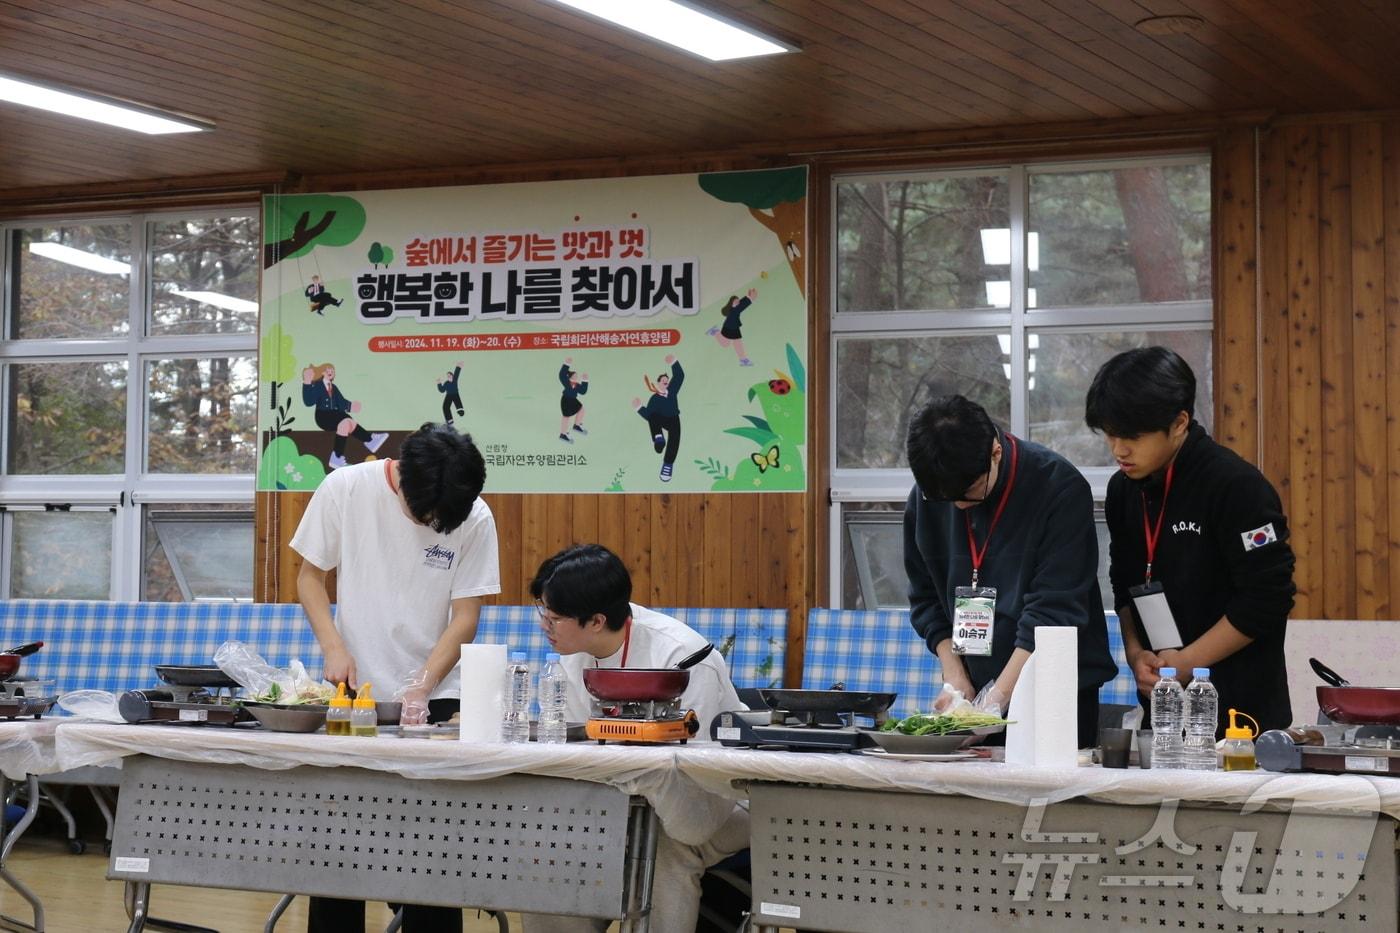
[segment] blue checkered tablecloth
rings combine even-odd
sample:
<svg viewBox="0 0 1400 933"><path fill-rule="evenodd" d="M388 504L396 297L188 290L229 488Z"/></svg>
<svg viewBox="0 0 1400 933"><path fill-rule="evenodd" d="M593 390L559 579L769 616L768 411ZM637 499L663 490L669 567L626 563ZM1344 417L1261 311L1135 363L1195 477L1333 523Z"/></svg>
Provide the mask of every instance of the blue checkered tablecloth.
<svg viewBox="0 0 1400 933"><path fill-rule="evenodd" d="M900 716L929 709L943 682L939 661L913 629L906 610L873 611L813 609L808 618L803 686L810 689L825 689L839 681L849 690L899 693L894 709ZM1100 703L1137 704L1137 696L1133 679L1127 666L1116 614L1108 614L1110 649L1119 668L1119 675L1100 689Z"/></svg>
<svg viewBox="0 0 1400 933"><path fill-rule="evenodd" d="M774 609L684 609L658 608L654 611L675 617L712 642L726 658L732 680L737 687L781 686L786 639L786 611ZM490 605L483 607L476 637L478 643L507 644L512 651L524 650L533 670L543 664L548 645L533 606L508 606Z"/></svg>
<svg viewBox="0 0 1400 933"><path fill-rule="evenodd" d="M297 657L313 672L321 669L321 651L299 605L236 603L137 603L43 600L0 601L0 648L43 640L45 647L22 662L21 676L54 680L58 692L80 689L120 691L161 685L152 667L157 664L212 664L213 653L225 640L240 640L250 645L275 666L284 666Z"/></svg>

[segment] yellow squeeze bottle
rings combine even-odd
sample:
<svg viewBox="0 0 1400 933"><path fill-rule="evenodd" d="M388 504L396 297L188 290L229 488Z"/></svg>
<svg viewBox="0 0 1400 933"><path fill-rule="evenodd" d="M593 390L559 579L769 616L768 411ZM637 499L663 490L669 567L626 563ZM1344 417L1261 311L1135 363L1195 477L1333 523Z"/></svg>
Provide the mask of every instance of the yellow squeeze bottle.
<svg viewBox="0 0 1400 933"><path fill-rule="evenodd" d="M364 737L373 737L378 735L376 703L371 694L371 683L365 682L359 689L352 705L350 725L350 735Z"/></svg>
<svg viewBox="0 0 1400 933"><path fill-rule="evenodd" d="M345 682L340 682L335 696L329 701L326 719L326 731L328 735L349 735L351 730L351 719L352 709L350 697L346 694L346 686Z"/></svg>
<svg viewBox="0 0 1400 933"><path fill-rule="evenodd" d="M1258 733L1258 723L1251 717L1232 708L1228 710L1230 725L1225 731L1226 740L1223 747L1223 771L1254 771L1257 766L1253 739ZM1237 724L1236 716L1242 716L1255 725L1253 730Z"/></svg>

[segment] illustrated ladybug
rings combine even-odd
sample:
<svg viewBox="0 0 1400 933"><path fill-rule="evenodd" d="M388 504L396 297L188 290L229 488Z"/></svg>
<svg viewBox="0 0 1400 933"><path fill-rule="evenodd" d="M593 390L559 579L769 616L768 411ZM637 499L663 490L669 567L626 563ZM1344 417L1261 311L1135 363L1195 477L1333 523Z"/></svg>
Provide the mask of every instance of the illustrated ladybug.
<svg viewBox="0 0 1400 933"><path fill-rule="evenodd" d="M774 379L769 381L768 385L771 391L776 395L786 395L791 391L792 385L787 379Z"/></svg>

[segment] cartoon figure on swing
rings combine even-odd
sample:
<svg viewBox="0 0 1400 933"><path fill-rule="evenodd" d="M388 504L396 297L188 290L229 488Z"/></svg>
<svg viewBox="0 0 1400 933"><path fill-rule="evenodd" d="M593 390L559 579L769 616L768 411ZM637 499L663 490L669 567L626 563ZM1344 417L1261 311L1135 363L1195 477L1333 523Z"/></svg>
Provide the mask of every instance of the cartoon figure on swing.
<svg viewBox="0 0 1400 933"><path fill-rule="evenodd" d="M343 300L335 298L325 287L319 275L313 275L310 282L304 290L304 294L309 302L309 311L322 315L326 307L332 306L339 307L343 304Z"/></svg>

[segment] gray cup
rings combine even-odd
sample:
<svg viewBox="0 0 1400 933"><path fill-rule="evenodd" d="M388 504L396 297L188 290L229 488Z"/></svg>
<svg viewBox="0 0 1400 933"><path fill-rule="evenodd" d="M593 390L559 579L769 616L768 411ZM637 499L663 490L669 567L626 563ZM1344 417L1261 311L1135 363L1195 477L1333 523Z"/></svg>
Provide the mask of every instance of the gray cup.
<svg viewBox="0 0 1400 933"><path fill-rule="evenodd" d="M1139 767L1143 769L1151 769L1151 764L1154 733L1150 730L1142 730L1137 733L1137 742Z"/></svg>

